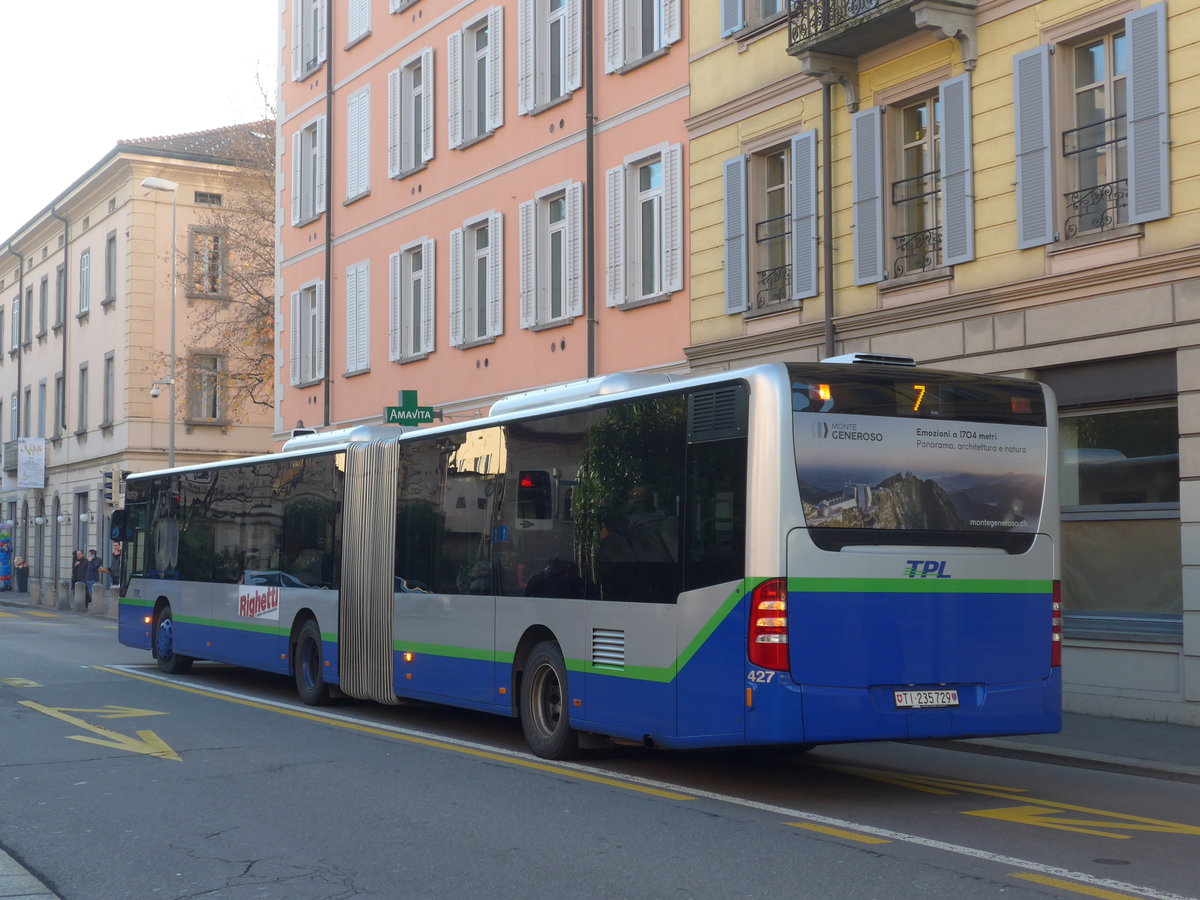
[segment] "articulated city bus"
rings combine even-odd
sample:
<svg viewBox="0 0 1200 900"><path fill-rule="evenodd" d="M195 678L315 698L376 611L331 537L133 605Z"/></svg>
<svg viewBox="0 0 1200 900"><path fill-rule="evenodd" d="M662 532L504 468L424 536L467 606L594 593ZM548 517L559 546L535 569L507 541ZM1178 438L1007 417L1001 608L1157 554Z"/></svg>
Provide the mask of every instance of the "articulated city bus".
<svg viewBox="0 0 1200 900"><path fill-rule="evenodd" d="M706 376L615 375L504 398L485 419L408 431L382 426L295 438L279 454L131 476L113 531L127 544L119 628L121 643L151 650L163 672L180 673L201 658L291 675L304 702L322 704L336 691L382 703L430 701L518 717L532 751L550 759L613 742L677 748L953 737L1058 731L1061 716L1056 416L1051 392L1035 382L921 369L889 356L849 361L767 365Z"/></svg>

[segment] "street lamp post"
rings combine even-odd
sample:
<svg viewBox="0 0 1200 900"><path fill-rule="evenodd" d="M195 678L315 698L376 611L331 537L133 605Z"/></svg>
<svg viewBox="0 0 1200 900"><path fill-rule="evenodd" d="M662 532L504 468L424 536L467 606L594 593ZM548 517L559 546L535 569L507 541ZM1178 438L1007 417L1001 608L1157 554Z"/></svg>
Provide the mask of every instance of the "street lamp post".
<svg viewBox="0 0 1200 900"><path fill-rule="evenodd" d="M147 177L142 180L141 186L151 190L171 192L172 201L170 279L171 283L169 354L169 377L154 384L166 383L169 389L168 393L170 412L168 443L168 467L173 468L175 464L176 395L175 391L176 375L176 301L177 283L176 272L177 244L177 227L176 223L178 183L158 177ZM152 396L157 394L152 390Z"/></svg>

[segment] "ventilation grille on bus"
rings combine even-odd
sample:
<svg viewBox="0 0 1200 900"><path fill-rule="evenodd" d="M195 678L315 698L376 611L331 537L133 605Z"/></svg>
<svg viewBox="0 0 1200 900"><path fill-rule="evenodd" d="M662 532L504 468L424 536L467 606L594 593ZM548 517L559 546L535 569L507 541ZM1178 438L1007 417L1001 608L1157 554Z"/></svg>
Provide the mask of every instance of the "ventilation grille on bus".
<svg viewBox="0 0 1200 900"><path fill-rule="evenodd" d="M592 634L592 661L594 665L621 668L625 666L625 632L621 630L600 629L596 627Z"/></svg>
<svg viewBox="0 0 1200 900"><path fill-rule="evenodd" d="M694 442L720 440L744 436L747 430L747 400L745 386L736 384L688 394L689 431L688 440Z"/></svg>

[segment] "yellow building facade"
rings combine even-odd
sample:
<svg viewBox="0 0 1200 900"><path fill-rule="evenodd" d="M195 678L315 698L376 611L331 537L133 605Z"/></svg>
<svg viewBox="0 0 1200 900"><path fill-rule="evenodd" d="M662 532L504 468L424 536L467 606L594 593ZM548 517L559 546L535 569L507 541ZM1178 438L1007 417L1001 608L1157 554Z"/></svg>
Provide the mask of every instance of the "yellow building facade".
<svg viewBox="0 0 1200 900"><path fill-rule="evenodd" d="M1195 1L1081 3L1070 0L883 0L869 5L822 0L709 0L692 4L690 145L691 345L685 350L693 370L710 371L773 359L809 360L852 351L897 353L939 368L1018 375L1048 382L1060 404L1066 708L1099 714L1200 724L1200 344L1200 183L1196 147L1200 134L1200 4Z"/></svg>

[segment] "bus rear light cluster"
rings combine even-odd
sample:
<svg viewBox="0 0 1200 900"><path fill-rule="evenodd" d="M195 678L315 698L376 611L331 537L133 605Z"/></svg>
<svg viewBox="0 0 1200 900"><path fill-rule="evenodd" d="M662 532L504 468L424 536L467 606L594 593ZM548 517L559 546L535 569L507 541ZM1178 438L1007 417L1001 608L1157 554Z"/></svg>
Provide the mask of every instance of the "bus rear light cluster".
<svg viewBox="0 0 1200 900"><path fill-rule="evenodd" d="M1053 583L1051 631L1051 654L1050 663L1052 667L1061 667L1062 631L1063 620L1062 615L1061 589L1059 580Z"/></svg>
<svg viewBox="0 0 1200 900"><path fill-rule="evenodd" d="M751 664L765 669L788 670L788 648L787 587L784 579L772 579L762 583L752 591L748 645L748 656Z"/></svg>

